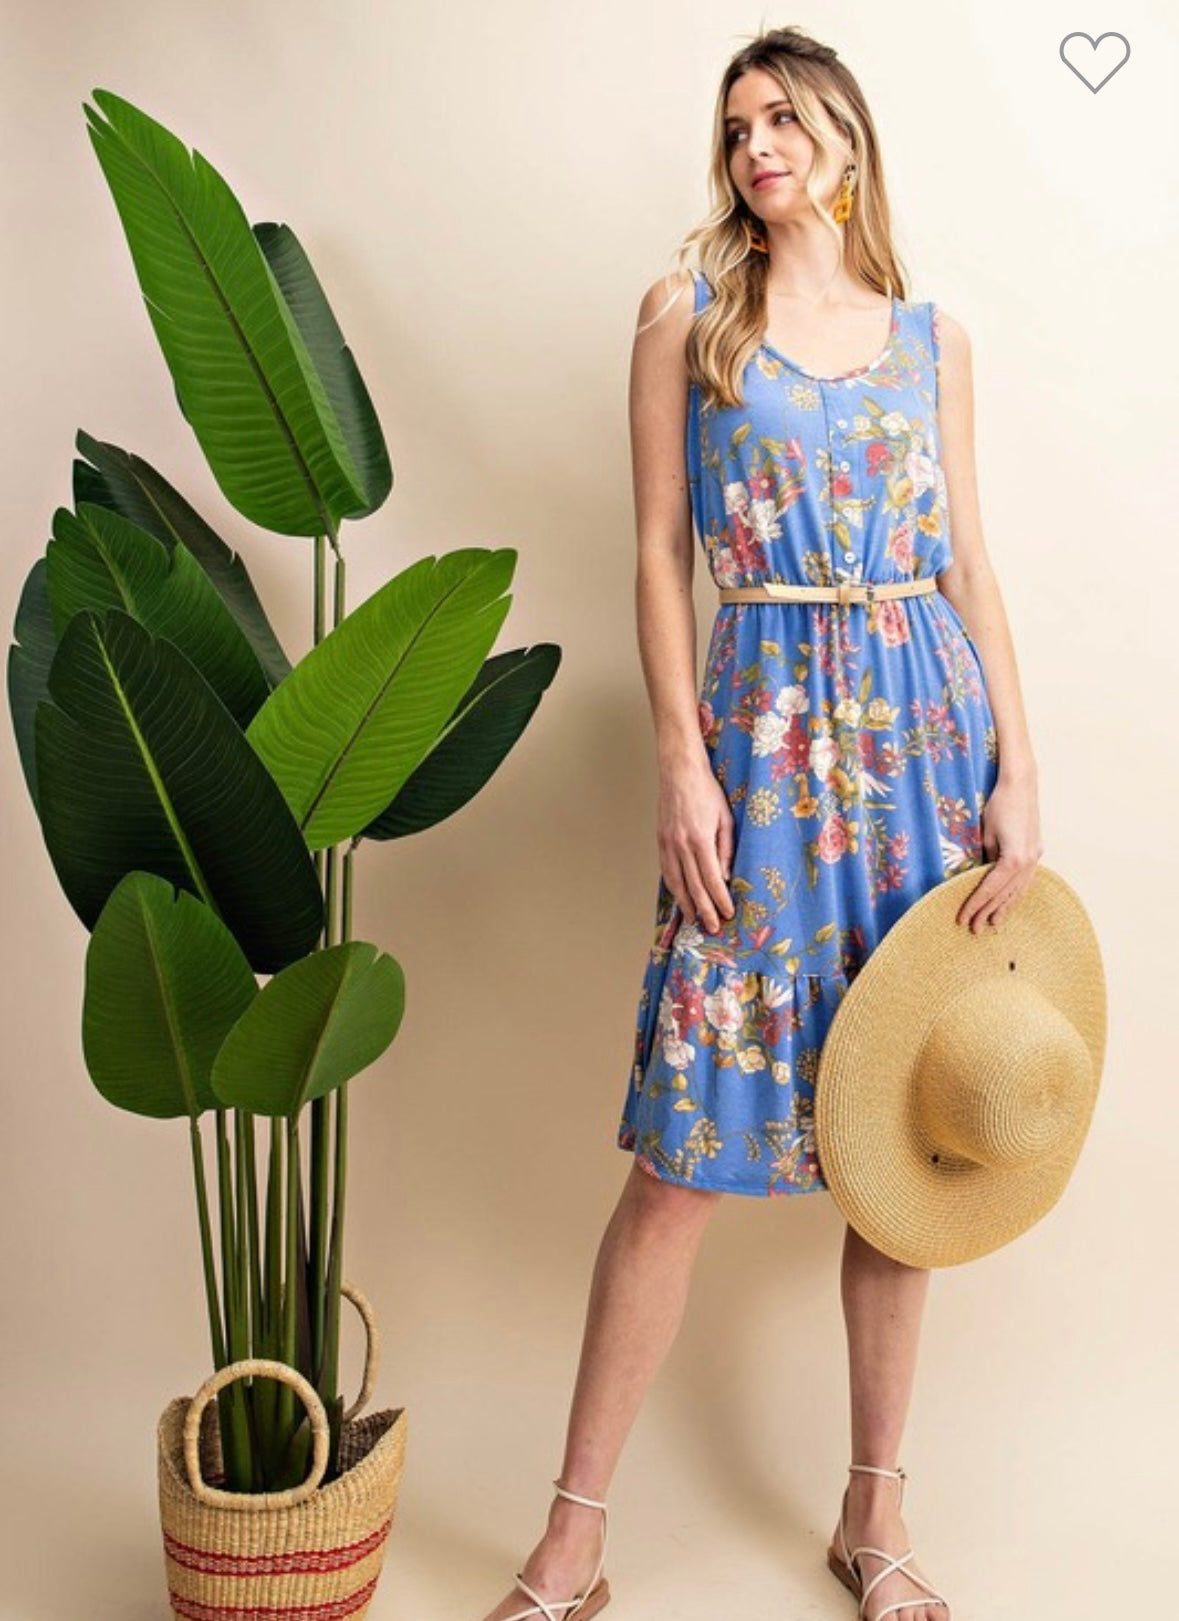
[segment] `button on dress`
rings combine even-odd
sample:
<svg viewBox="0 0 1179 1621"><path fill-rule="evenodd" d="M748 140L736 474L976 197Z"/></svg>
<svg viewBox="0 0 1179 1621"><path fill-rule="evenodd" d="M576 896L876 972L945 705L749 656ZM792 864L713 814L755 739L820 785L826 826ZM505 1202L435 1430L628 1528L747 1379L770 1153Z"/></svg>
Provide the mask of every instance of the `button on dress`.
<svg viewBox="0 0 1179 1621"><path fill-rule="evenodd" d="M872 603L770 602L718 604L698 699L699 722L712 770L725 791L735 828L730 890L736 913L711 934L685 918L660 875L654 929L639 996L633 1063L616 1140L650 1175L686 1186L762 1196L827 1190L813 1140L815 1080L822 1043L842 996L872 950L907 908L942 880L982 861L981 815L999 774L996 732L978 651L951 602L938 591ZM934 304L894 299L888 344L874 362L831 378L812 374L764 342L744 369L744 404L715 409L690 387L685 447L693 518L715 585L892 581L935 575L953 562L937 418L938 336ZM702 309L712 290L697 272L694 307Z"/></svg>

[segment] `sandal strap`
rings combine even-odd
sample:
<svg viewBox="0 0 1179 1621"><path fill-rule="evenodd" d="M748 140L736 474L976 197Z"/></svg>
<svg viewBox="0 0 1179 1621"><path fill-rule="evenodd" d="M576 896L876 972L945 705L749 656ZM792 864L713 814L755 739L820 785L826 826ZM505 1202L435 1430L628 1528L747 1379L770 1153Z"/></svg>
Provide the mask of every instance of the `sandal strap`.
<svg viewBox="0 0 1179 1621"><path fill-rule="evenodd" d="M605 1511L607 1506L605 1502L593 1499L570 1491L565 1488L555 1479L553 1484L558 1494L573 1501L581 1503L587 1506L598 1508Z"/></svg>
<svg viewBox="0 0 1179 1621"><path fill-rule="evenodd" d="M544 1597L535 1591L518 1571L515 1575L516 1584L534 1602L532 1607L505 1618L505 1621L527 1621L528 1617L542 1616L548 1621L570 1621L598 1586L604 1564L607 1541L606 1503L569 1491L554 1478L553 1484L558 1494L568 1499L602 1511L601 1542L599 1555L593 1575L582 1593L576 1597L562 1600ZM556 1612L565 1611L564 1617Z"/></svg>
<svg viewBox="0 0 1179 1621"><path fill-rule="evenodd" d="M516 1583L521 1589L534 1603L530 1608L517 1612L505 1621L525 1621L529 1617L541 1615L548 1621L563 1621L562 1616L557 1613L563 1610L570 1614L584 1602L584 1594L574 1599L546 1599L528 1584L518 1571L515 1576Z"/></svg>
<svg viewBox="0 0 1179 1621"><path fill-rule="evenodd" d="M848 1466L851 1471L872 1473L894 1479L903 1484L908 1478L903 1466L898 1465L895 1470L887 1469L875 1466L852 1463Z"/></svg>
<svg viewBox="0 0 1179 1621"><path fill-rule="evenodd" d="M558 1494L571 1500L600 1510L602 1515L601 1524L601 1536L599 1554L593 1574L586 1586L583 1597L593 1592L597 1587L603 1571L607 1549L608 1519L606 1502L594 1499L571 1492L562 1486L558 1480L554 1479L553 1484Z"/></svg>
<svg viewBox="0 0 1179 1621"><path fill-rule="evenodd" d="M527 1596L534 1601L534 1607L509 1617L505 1621L525 1621L528 1616L541 1615L548 1621L569 1621L598 1587L604 1565L607 1543L607 1506L605 1502L572 1492L562 1486L555 1478L553 1484L558 1494L570 1500L601 1510L602 1516L600 1550L593 1574L580 1595L564 1600L546 1599L532 1588L518 1571L515 1576L516 1583ZM566 1612L564 1618L553 1612L562 1610Z"/></svg>
<svg viewBox="0 0 1179 1621"><path fill-rule="evenodd" d="M904 1484L908 1477L902 1465L893 1470L877 1466L852 1463L847 1467L854 1472L870 1473L897 1480L900 1487L900 1499L903 1503ZM844 1527L847 1499L847 1495L845 1491L838 1530L839 1552L845 1564L850 1565L851 1557L848 1551Z"/></svg>
<svg viewBox="0 0 1179 1621"><path fill-rule="evenodd" d="M940 1604L948 1608L947 1601L937 1595L919 1600L899 1601L882 1607L876 1614L872 1621L881 1621L885 1617L903 1610L929 1606L935 1604Z"/></svg>
<svg viewBox="0 0 1179 1621"><path fill-rule="evenodd" d="M898 1601L883 1607L872 1620L877 1621L898 1611L936 1603L948 1609L948 1602L927 1580L914 1570L905 1568L915 1555L912 1547L899 1556L869 1545L863 1545L849 1552L844 1531L844 1514L841 1512L839 1528L840 1551L846 1565L855 1571L861 1582L860 1615L864 1617L866 1601L873 1590L891 1574L900 1571L911 1581L924 1588L931 1597L918 1600ZM903 1497L904 1484L908 1478L906 1471L899 1464L894 1471L877 1466L852 1463L849 1467L851 1471L870 1473L897 1480ZM866 1552L886 1561L886 1565L866 1583L856 1561Z"/></svg>
<svg viewBox="0 0 1179 1621"><path fill-rule="evenodd" d="M873 1621L880 1621L881 1617L898 1609L936 1602L948 1607L947 1602L928 1581L915 1571L905 1568L914 1557L914 1551L911 1547L902 1555L894 1555L885 1550L868 1545L864 1545L852 1550L851 1563L861 1577L861 1615L869 1596L879 1584L896 1571L900 1571L911 1581L922 1587L931 1595L931 1599L900 1601L886 1607L878 1613ZM864 1584L862 1571L856 1563L860 1554L869 1553L886 1561L886 1565Z"/></svg>

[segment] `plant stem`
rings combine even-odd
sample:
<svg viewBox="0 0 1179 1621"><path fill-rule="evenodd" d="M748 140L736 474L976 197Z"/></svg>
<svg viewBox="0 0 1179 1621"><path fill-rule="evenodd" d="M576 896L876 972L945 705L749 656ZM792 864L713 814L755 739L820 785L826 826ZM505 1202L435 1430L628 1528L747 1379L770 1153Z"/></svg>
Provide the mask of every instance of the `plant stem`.
<svg viewBox="0 0 1179 1621"><path fill-rule="evenodd" d="M240 1318L238 1329L244 1349L243 1355L251 1355L253 1350L253 1338L251 1322L252 1308L252 1293L248 1285L250 1262L248 1227L248 1198L246 1168L246 1136L244 1112L235 1108L232 1112L234 1149L233 1158L235 1202L235 1218L233 1228L235 1268L239 1286L236 1304Z"/></svg>
<svg viewBox="0 0 1179 1621"><path fill-rule="evenodd" d="M339 1320L342 1278L343 1237L347 1168L348 1083L344 1082L336 1090L335 1124L336 1150L334 1172L334 1194L330 1248L327 1271L327 1317L326 1344L329 1350L321 1374L319 1390L335 1393L339 1380ZM351 939L351 915L353 860L353 849L350 845L344 853L341 884L342 898L341 935L344 940Z"/></svg>
<svg viewBox="0 0 1179 1621"><path fill-rule="evenodd" d="M282 1132L279 1118L271 1118L266 1200L263 1304L258 1355L277 1360L281 1357L282 1291ZM256 1396L258 1425L267 1458L274 1458L277 1448L277 1402L279 1386L275 1380L262 1380Z"/></svg>
<svg viewBox="0 0 1179 1621"><path fill-rule="evenodd" d="M285 1284L283 1299L283 1360L290 1367L298 1370L297 1350L298 1304L297 1270L300 1263L298 1224L299 1185L301 1162L298 1128L298 1114L286 1120L286 1185L285 1224L286 1233ZM279 1390L278 1409L278 1429L281 1436L288 1438L294 1426L295 1416L295 1394L290 1385L284 1382Z"/></svg>
<svg viewBox="0 0 1179 1621"><path fill-rule="evenodd" d="M245 1147L244 1158L246 1181L244 1196L248 1217L248 1235L251 1318L251 1355L265 1355L260 1348L263 1339L265 1318L263 1294L262 1261L259 1226L255 1131L255 1116L249 1112L243 1112L243 1131Z"/></svg>
<svg viewBox="0 0 1179 1621"><path fill-rule="evenodd" d="M257 1330L260 1278L257 1211L255 1202L256 1182L254 1158L253 1117L248 1111L237 1109L233 1113L237 1215L235 1237L242 1337L246 1356L257 1356ZM252 1379L245 1387L245 1406L249 1430L252 1489L259 1490L265 1482L256 1411L256 1399L260 1385Z"/></svg>
<svg viewBox="0 0 1179 1621"><path fill-rule="evenodd" d="M236 1222L235 1217L232 1173L226 1123L226 1110L218 1108L215 1113L218 1168L219 1217L227 1360L234 1363L248 1353L241 1339L240 1291L234 1240ZM253 1473L244 1389L240 1380L234 1380L217 1394L227 1490L251 1490Z"/></svg>
<svg viewBox="0 0 1179 1621"><path fill-rule="evenodd" d="M310 1263L309 1293L311 1314L312 1349L312 1380L317 1383L323 1362L327 1298L326 1264L328 1237L328 1182L331 1154L330 1131L330 1099L321 1096L311 1103L312 1136L311 1140ZM337 906L338 845L326 848L326 895L324 945L328 948L338 942L335 921ZM331 1393L321 1389L320 1394L327 1401Z"/></svg>
<svg viewBox="0 0 1179 1621"><path fill-rule="evenodd" d="M330 846L325 851L325 925L323 933L323 946L328 947L338 942L338 937L335 929L334 922L337 905L338 878L338 846Z"/></svg>
<svg viewBox="0 0 1179 1621"><path fill-rule="evenodd" d="M336 1472L339 1455L339 1427L334 1421L339 1380L339 1342L341 1338L341 1286L344 1281L344 1196L347 1189L347 1128L349 1087L346 1080L337 1089L333 1110L331 1095L322 1100L334 1116L336 1147L332 1185L331 1242L324 1282L325 1307L322 1357L315 1385L332 1418L331 1473ZM329 912L334 942L349 940L352 917L352 848L344 852L338 896L336 879L337 865L342 860L338 845L331 848L328 867L330 893ZM344 556L332 534L332 550L337 557L332 598L332 621L338 625L345 616L345 565ZM324 1131L323 1179L319 1185L324 1211L328 1208L328 1131Z"/></svg>
<svg viewBox="0 0 1179 1621"><path fill-rule="evenodd" d="M342 886L342 905L341 940L352 940L352 891L353 857L356 844L355 839L348 847L345 853Z"/></svg>
<svg viewBox="0 0 1179 1621"><path fill-rule="evenodd" d="M219 1370L227 1362L215 1264L202 1141L199 1118L190 1117L190 1143L198 1208L202 1259L211 1336L214 1367Z"/></svg>
<svg viewBox="0 0 1179 1621"><path fill-rule="evenodd" d="M323 1359L325 1326L325 1273L326 1269L328 1177L330 1163L329 1098L320 1096L311 1103L311 1142L310 1149L312 1181L309 1218L309 1271L308 1286L312 1357L311 1381L317 1383Z"/></svg>
<svg viewBox="0 0 1179 1621"><path fill-rule="evenodd" d="M316 1098L311 1105L309 1244L309 1275L307 1279L312 1363L309 1376L317 1385L324 1354L326 1307L326 1271L328 1175L330 1162L330 1119L328 1098ZM316 852L317 870L325 896L325 921L322 944L326 949L335 943L336 935L334 926L337 855L335 846ZM326 536L315 537L316 604L315 611L315 637L317 644L325 634L326 562ZM339 623L338 601L333 618ZM326 1399L327 1393L320 1387L320 1395Z"/></svg>
<svg viewBox="0 0 1179 1621"><path fill-rule="evenodd" d="M335 1394L339 1381L339 1328L342 1276L343 1234L346 1186L348 1082L343 1082L335 1091L335 1156L331 1238L327 1274L327 1301L326 1354L320 1388Z"/></svg>

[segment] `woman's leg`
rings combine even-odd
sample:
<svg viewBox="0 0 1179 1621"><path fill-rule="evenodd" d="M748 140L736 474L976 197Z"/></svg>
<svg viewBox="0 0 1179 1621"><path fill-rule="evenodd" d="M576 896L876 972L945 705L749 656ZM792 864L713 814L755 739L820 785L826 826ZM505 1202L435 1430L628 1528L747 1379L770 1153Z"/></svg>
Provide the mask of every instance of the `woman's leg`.
<svg viewBox="0 0 1179 1621"><path fill-rule="evenodd" d="M694 1260L706 1225L722 1194L657 1180L634 1161L617 1205L604 1232L592 1274L582 1346L559 1479L568 1490L605 1502L617 1460L651 1381L674 1340L683 1315ZM553 1494L546 1531L520 1570L528 1583L547 1599L570 1598L581 1592L594 1571L600 1547L602 1512ZM483 1621L494 1621L527 1608L530 1601L517 1586Z"/></svg>
<svg viewBox="0 0 1179 1621"><path fill-rule="evenodd" d="M930 1271L905 1265L883 1254L847 1225L841 1273L841 1292L848 1337L851 1410L851 1461L895 1470L914 1380L922 1316L929 1285ZM899 1556L911 1545L899 1512L900 1482L885 1477L855 1472L848 1475L847 1508L847 1548L869 1544ZM895 1572L875 1587L868 1601L868 1621L887 1604L909 1599L914 1607L893 1613L897 1621L949 1621L946 1606L929 1603L929 1594L901 1572ZM859 1564L866 1584L887 1562L872 1555L863 1555ZM928 1580L934 1580L915 1558L911 1563Z"/></svg>

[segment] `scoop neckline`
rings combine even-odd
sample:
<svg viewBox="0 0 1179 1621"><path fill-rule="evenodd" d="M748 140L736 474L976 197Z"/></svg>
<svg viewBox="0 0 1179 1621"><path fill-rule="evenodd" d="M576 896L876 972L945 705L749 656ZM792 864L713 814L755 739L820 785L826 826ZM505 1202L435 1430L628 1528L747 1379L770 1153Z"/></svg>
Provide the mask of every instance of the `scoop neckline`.
<svg viewBox="0 0 1179 1621"><path fill-rule="evenodd" d="M871 373L883 365L890 356L898 334L900 322L900 297L894 294L891 298L891 308L889 330L884 346L876 357L866 364L835 374L819 374L800 365L771 344L764 340L758 344L758 349L773 356L792 370L814 381L835 382Z"/></svg>

